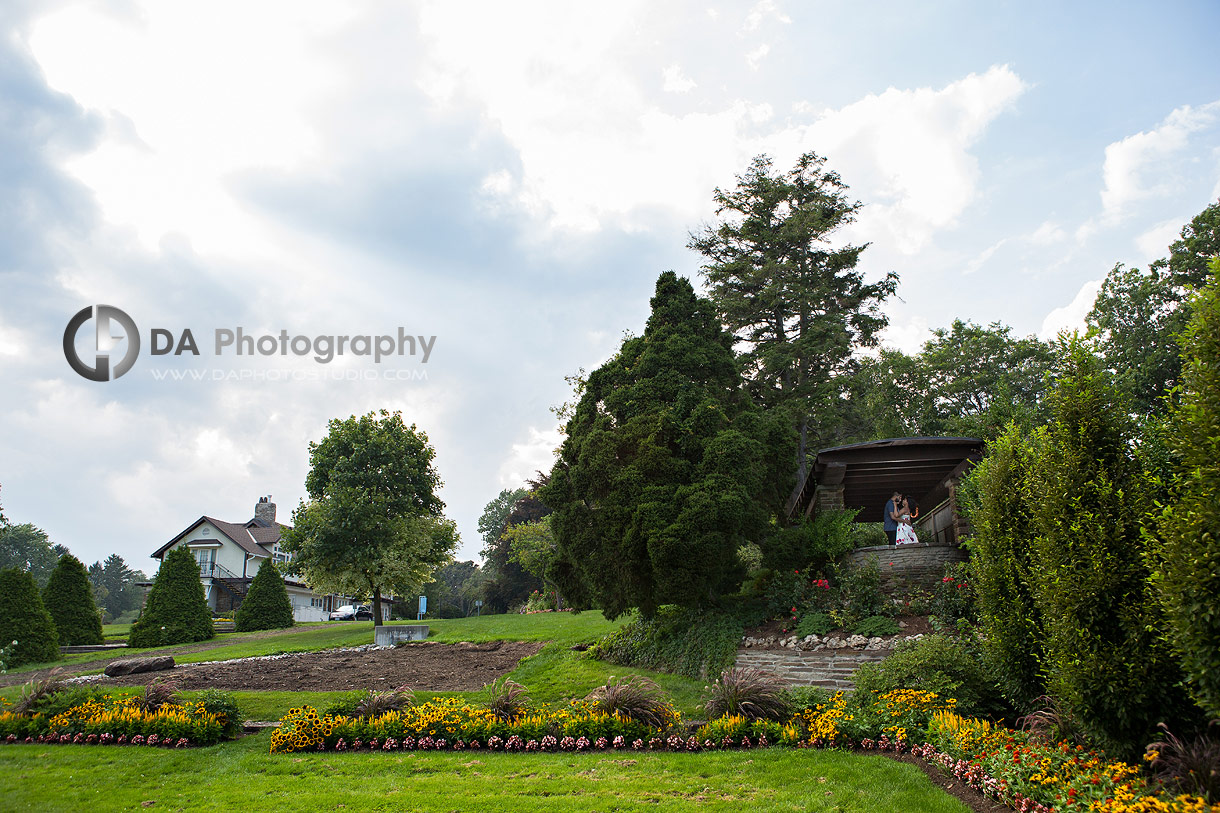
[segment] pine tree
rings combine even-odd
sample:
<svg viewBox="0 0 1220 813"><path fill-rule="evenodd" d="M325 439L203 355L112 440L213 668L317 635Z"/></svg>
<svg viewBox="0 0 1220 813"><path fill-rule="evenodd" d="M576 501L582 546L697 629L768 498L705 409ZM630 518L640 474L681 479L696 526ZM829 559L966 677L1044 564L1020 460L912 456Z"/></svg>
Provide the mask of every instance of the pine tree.
<svg viewBox="0 0 1220 813"><path fill-rule="evenodd" d="M51 574L42 595L44 605L55 623L60 646L71 646L101 644L103 640L101 620L88 575L82 563L71 554L63 555Z"/></svg>
<svg viewBox="0 0 1220 813"><path fill-rule="evenodd" d="M236 630L240 632L291 627L294 623L291 603L283 579L270 559L265 559L251 582L248 592L237 611L235 617Z"/></svg>
<svg viewBox="0 0 1220 813"><path fill-rule="evenodd" d="M198 565L188 549L184 547L175 547L166 554L149 593L147 602L141 617L133 624L128 642L131 647L143 648L204 640L214 636L211 616L199 577Z"/></svg>
<svg viewBox="0 0 1220 813"><path fill-rule="evenodd" d="M54 661L59 659L58 640L54 622L46 610L38 591L36 582L31 574L16 568L0 571L0 642L6 645L16 642L8 667L19 666L23 664Z"/></svg>

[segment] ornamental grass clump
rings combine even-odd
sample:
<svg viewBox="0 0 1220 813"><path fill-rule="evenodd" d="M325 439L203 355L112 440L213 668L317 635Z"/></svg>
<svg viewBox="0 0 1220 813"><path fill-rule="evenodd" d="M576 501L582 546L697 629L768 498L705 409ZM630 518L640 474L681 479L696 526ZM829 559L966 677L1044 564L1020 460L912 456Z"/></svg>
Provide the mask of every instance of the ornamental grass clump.
<svg viewBox="0 0 1220 813"><path fill-rule="evenodd" d="M355 704L352 716L367 718L376 717L391 711L399 711L413 705L415 701L414 694L410 688L403 686L395 690L378 692L371 690Z"/></svg>
<svg viewBox="0 0 1220 813"><path fill-rule="evenodd" d="M22 688L20 697L9 711L15 714L28 714L52 696L65 690L66 684L63 679L63 670L59 666L50 671L46 677L40 680L35 678L25 684Z"/></svg>
<svg viewBox="0 0 1220 813"><path fill-rule="evenodd" d="M490 683L485 687L488 694L486 708L499 719L505 721L512 721L521 715L530 702L530 698L525 693L525 688L521 685L504 677Z"/></svg>
<svg viewBox="0 0 1220 813"><path fill-rule="evenodd" d="M610 677L605 685L595 689L584 699L596 711L609 715L618 715L662 731L668 729L674 721L676 716L670 700L656 683L643 676L633 675L617 679Z"/></svg>
<svg viewBox="0 0 1220 813"><path fill-rule="evenodd" d="M1163 723L1159 726L1164 738L1147 746L1145 756L1151 770L1156 777L1166 784L1188 794L1193 794L1220 804L1220 741L1211 735L1217 722L1213 720L1207 732L1189 740L1181 740Z"/></svg>
<svg viewBox="0 0 1220 813"><path fill-rule="evenodd" d="M784 722L790 717L792 707L791 700L782 681L773 674L750 667L734 667L727 670L709 687L704 707L709 719L730 715L739 715L750 720L770 720Z"/></svg>
<svg viewBox="0 0 1220 813"><path fill-rule="evenodd" d="M148 712L154 712L167 705L177 705L180 682L176 679L157 677L145 687L143 695L139 701L140 708Z"/></svg>

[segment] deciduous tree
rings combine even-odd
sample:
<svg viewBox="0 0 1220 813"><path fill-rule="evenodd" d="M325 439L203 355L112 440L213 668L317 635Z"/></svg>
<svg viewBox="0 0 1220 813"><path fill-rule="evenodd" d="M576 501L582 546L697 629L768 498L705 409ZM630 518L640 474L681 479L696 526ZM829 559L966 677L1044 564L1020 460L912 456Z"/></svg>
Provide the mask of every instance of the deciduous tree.
<svg viewBox="0 0 1220 813"><path fill-rule="evenodd" d="M291 570L302 574L314 588L354 595L371 595L375 625L382 624L381 599L384 590L413 591L426 582L432 570L447 560L457 543L456 527L441 515L444 504L435 493L442 483L433 466L434 452L425 433L403 423L401 413L384 411L330 422L327 438L310 445L311 468L305 483L309 499L295 511L293 527L284 532L282 547L295 554Z"/></svg>

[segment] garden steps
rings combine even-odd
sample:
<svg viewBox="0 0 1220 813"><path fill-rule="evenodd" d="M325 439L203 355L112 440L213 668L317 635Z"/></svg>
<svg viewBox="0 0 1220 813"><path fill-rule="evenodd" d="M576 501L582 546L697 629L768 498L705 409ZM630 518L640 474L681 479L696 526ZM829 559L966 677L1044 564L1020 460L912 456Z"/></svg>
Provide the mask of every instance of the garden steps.
<svg viewBox="0 0 1220 813"><path fill-rule="evenodd" d="M755 668L773 673L789 686L813 686L835 690L849 690L853 688L852 675L861 664L879 662L890 654L890 650L827 649L815 651L766 650L751 648L738 650L736 666Z"/></svg>

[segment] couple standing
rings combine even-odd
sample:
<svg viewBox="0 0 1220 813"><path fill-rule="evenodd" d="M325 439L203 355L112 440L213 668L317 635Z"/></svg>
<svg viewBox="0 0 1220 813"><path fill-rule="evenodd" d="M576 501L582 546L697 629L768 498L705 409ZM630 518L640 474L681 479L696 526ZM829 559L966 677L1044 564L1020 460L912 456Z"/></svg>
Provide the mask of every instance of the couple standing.
<svg viewBox="0 0 1220 813"><path fill-rule="evenodd" d="M918 505L914 500L895 491L885 506L883 520L883 527L890 543L898 545L909 544L915 544L919 542L912 525L912 518L918 515Z"/></svg>

